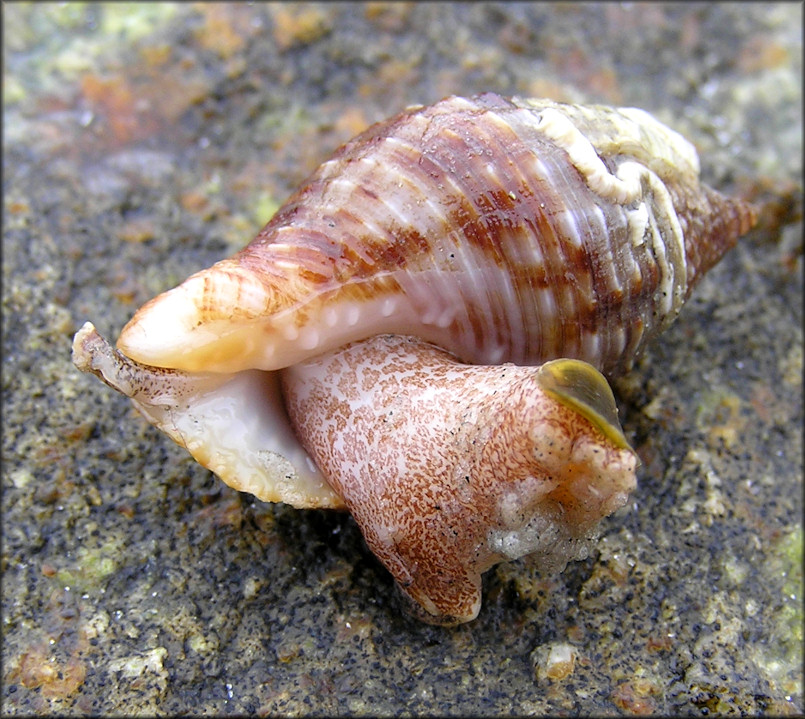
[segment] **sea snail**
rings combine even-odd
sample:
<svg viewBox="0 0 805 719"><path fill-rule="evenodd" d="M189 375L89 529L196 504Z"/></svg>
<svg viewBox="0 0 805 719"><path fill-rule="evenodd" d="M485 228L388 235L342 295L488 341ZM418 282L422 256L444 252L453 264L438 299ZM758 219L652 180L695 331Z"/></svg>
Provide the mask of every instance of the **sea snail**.
<svg viewBox="0 0 805 719"><path fill-rule="evenodd" d="M480 610L480 574L497 562L531 554L555 569L581 554L598 521L624 504L635 483L636 458L622 434L611 390L604 378L628 369L639 350L673 320L698 280L756 221L752 208L700 184L697 152L687 141L640 109L574 105L486 94L413 107L364 131L318 168L246 248L146 303L124 328L115 349L87 322L74 338L73 362L131 398L143 414L232 487L299 507L348 508L373 550L426 621L448 624L472 620Z"/></svg>

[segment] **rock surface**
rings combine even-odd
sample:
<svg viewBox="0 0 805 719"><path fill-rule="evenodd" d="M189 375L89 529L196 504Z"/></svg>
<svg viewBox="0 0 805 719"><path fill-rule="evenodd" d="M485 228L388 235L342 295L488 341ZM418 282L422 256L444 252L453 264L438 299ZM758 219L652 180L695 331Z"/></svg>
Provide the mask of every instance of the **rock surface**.
<svg viewBox="0 0 805 719"><path fill-rule="evenodd" d="M4 69L2 708L6 714L225 713L289 714L599 714L802 713L802 229L801 5L794 4L82 4L8 4L3 7ZM421 625L400 614L389 575L366 549L349 515L263 504L229 489L134 413L127 400L72 368L70 338L87 317L113 337L141 302L246 243L307 173L354 133L410 104L484 91L643 107L690 139L699 149L706 183L760 203L762 225L705 278L675 324L615 386L625 431L643 461L632 503L608 520L596 550L557 576L543 576L523 564L501 565L484 577L484 610L473 623L451 629Z"/></svg>

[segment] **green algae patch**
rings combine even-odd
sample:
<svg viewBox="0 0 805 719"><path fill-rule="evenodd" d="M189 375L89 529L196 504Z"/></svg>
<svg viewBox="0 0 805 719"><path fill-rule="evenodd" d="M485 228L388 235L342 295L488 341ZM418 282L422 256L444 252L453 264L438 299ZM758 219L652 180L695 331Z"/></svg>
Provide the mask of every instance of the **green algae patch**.
<svg viewBox="0 0 805 719"><path fill-rule="evenodd" d="M81 547L77 550L75 560L72 564L57 570L55 574L56 581L63 587L82 592L92 591L102 586L106 579L117 571L123 542L114 539L97 547Z"/></svg>
<svg viewBox="0 0 805 719"><path fill-rule="evenodd" d="M800 696L802 691L803 633L803 529L800 525L783 536L770 558L770 576L782 577L780 602L769 608L771 629L769 642L762 645L762 651L757 651L756 662L767 672L770 679L788 695Z"/></svg>
<svg viewBox="0 0 805 719"><path fill-rule="evenodd" d="M783 538L778 547L778 553L776 559L779 563L781 572L784 577L783 588L783 605L778 622L780 638L787 638L786 645L797 665L801 667L802 659L803 627L803 531L800 525Z"/></svg>
<svg viewBox="0 0 805 719"><path fill-rule="evenodd" d="M159 26L168 22L176 13L178 9L178 3L167 3L116 2L102 4L101 25L102 34L116 36L130 42L151 35Z"/></svg>
<svg viewBox="0 0 805 719"><path fill-rule="evenodd" d="M271 193L258 193L255 197L252 211L251 213L254 220L264 224L270 220L279 208L281 204Z"/></svg>

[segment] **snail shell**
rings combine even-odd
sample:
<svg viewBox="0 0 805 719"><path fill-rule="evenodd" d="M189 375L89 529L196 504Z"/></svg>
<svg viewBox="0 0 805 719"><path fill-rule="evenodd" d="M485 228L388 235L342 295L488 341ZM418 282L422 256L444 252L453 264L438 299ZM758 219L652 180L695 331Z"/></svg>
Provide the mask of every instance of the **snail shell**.
<svg viewBox="0 0 805 719"><path fill-rule="evenodd" d="M698 280L754 221L750 209L699 184L697 153L688 142L641 110L568 105L487 94L469 99L452 97L430 106L410 109L365 131L321 165L245 249L197 274L143 306L124 328L116 344L123 353L140 363L189 371L226 372L280 369L356 340L382 333L412 335L437 344L466 362L536 364L561 356L585 360L608 375L629 367L640 347L672 321Z"/></svg>
<svg viewBox="0 0 805 719"><path fill-rule="evenodd" d="M477 612L477 576L497 554L478 554L481 531L470 522L461 531L475 543L471 558L451 559L458 590L452 599L414 575L375 534L374 513L361 510L392 486L394 497L415 484L435 492L424 474L407 483L404 474L377 478L366 467L384 467L384 454L350 464L333 460L328 442L366 448L346 439L367 433L353 413L344 379L358 368L400 366L402 354L410 358L392 393L416 426L424 426L411 385L458 374L476 385L500 372L499 364L536 365L561 357L582 361L567 375L599 390L606 380L588 380L599 370L609 377L628 368L641 348L674 319L698 280L756 221L752 208L700 184L697 153L687 141L640 109L568 105L487 94L470 98L450 97L431 106L411 108L355 137L315 171L246 248L146 303L123 329L115 350L87 322L74 339L74 363L130 397L145 416L234 488L299 507L351 508L368 539L406 591L433 620L465 621ZM591 457L569 463L590 486L606 498L580 520L581 491L562 490L547 526L576 541L623 501L633 483L633 454L618 443L617 416L597 421L575 391L543 392L546 372L533 368L530 383L540 390L522 407L524 418L498 410L528 434L547 414L562 415L564 425L585 426L577 441L617 457L615 475L605 478ZM551 513L527 503L509 510L520 530ZM540 477L553 488L563 472L555 467L543 475L526 463L511 481ZM439 443L431 442L425 458L410 440L403 454L419 467L430 467ZM441 436L455 432L455 414L440 419ZM338 415L342 438L319 431ZM478 377L458 370L457 362L481 365ZM451 458L453 470L468 461L459 452ZM405 346L379 335L406 335ZM559 516L576 517L576 533ZM316 402L307 401L313 383L319 387ZM383 408L385 394L375 391L373 402ZM494 423L489 409L476 413ZM506 424L499 436L513 437ZM404 377L415 364L415 379Z"/></svg>

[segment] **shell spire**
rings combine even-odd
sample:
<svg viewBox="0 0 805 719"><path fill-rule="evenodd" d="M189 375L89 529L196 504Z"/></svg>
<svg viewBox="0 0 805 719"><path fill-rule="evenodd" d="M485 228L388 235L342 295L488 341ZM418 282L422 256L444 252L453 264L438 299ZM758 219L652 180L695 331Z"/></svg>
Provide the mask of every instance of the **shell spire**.
<svg viewBox="0 0 805 719"><path fill-rule="evenodd" d="M753 210L699 184L697 152L686 140L641 110L570 105L487 94L466 99L453 96L428 107L413 107L359 135L318 168L245 249L149 302L138 311L119 336L118 349L139 363L188 371L231 372L248 369L277 370L351 342L382 333L408 334L438 344L466 362L536 364L557 357L582 358L609 376L628 367L637 352L675 317L697 280L754 222Z"/></svg>
<svg viewBox="0 0 805 719"><path fill-rule="evenodd" d="M688 269L688 295L704 274L717 264L727 251L734 247L739 237L750 231L757 221L756 210L745 202L728 197L704 185L700 185L699 193L675 198L675 205L687 208L679 214L687 223L683 228L685 239L686 262Z"/></svg>

